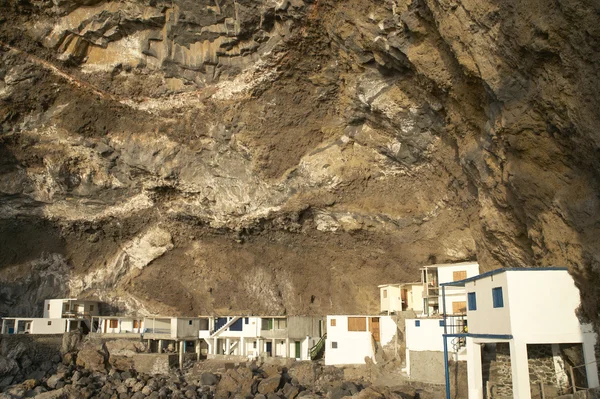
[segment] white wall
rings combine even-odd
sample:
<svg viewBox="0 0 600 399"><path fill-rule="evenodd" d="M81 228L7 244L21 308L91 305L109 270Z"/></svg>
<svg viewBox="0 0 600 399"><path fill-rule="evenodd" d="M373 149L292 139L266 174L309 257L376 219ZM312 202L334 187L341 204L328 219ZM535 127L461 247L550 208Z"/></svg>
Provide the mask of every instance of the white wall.
<svg viewBox="0 0 600 399"><path fill-rule="evenodd" d="M423 318L419 319L405 319L405 329L406 349L412 351L443 351L443 337L444 327L439 325L443 319L428 319ZM416 327L416 321L420 322L420 327Z"/></svg>
<svg viewBox="0 0 600 399"><path fill-rule="evenodd" d="M499 334L503 335L512 333L510 322L510 304L512 300L507 293L507 279L506 272L493 276L493 279L489 277L484 278L470 282L465 285L466 295L470 292L476 292L476 298L477 308L474 312L467 309L468 327L469 333L478 334ZM492 291L494 287L503 287L504 308L493 308ZM537 312L536 307L532 303L524 302L518 304L531 313Z"/></svg>
<svg viewBox="0 0 600 399"><path fill-rule="evenodd" d="M327 336L325 354L325 365L332 365L359 364L365 364L365 357L374 358L372 333L369 330L370 317L379 317L380 329L380 345L383 346L389 343L394 338L397 328L392 316L357 316L337 315L335 316L327 316ZM348 317L363 317L367 318L367 331L348 331ZM331 322L332 318L336 320L336 325L332 327ZM334 342L337 343L337 349L332 347Z"/></svg>
<svg viewBox="0 0 600 399"><path fill-rule="evenodd" d="M408 289L407 301L408 303L408 309L412 309L414 311L418 314L423 312L423 284L412 284L414 285L406 286Z"/></svg>
<svg viewBox="0 0 600 399"><path fill-rule="evenodd" d="M479 274L479 264L470 262L468 263L460 263L449 265L438 266L438 277L440 285L446 283L454 281L454 272L461 271L466 271L466 278L474 277ZM447 314L452 314L453 310L453 302L466 302L465 288L461 287L445 287L445 296L446 310ZM440 304L439 313L443 314L443 305L441 300L442 290L440 287Z"/></svg>
<svg viewBox="0 0 600 399"><path fill-rule="evenodd" d="M505 306L509 305L512 333L515 338L530 343L538 342L553 343L582 342L582 329L575 312L580 303L580 294L572 278L565 269L554 271L509 271L505 272L508 282L508 293L504 292Z"/></svg>
<svg viewBox="0 0 600 399"><path fill-rule="evenodd" d="M380 312L389 312L400 311L402 310L401 291L398 285L390 285L386 286L380 287ZM387 295L384 299L384 291L387 291Z"/></svg>
<svg viewBox="0 0 600 399"><path fill-rule="evenodd" d="M43 314L44 318L50 318L57 319L62 317L63 299L52 299L44 301L44 310Z"/></svg>
<svg viewBox="0 0 600 399"><path fill-rule="evenodd" d="M66 332L66 324L68 321L67 319L55 318L33 318L31 322L31 327L30 334L60 334ZM52 323L49 326L48 323Z"/></svg>

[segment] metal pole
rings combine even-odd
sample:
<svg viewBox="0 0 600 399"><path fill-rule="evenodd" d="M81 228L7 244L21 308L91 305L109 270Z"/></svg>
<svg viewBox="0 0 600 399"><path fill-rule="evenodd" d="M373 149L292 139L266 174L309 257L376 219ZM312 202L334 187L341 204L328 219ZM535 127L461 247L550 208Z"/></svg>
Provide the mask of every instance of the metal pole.
<svg viewBox="0 0 600 399"><path fill-rule="evenodd" d="M442 285L442 299L444 327L443 343L444 353L444 363L445 375L446 395L446 399L451 399L450 384L450 378L448 364L448 356L447 333L446 313L445 292L445 286Z"/></svg>

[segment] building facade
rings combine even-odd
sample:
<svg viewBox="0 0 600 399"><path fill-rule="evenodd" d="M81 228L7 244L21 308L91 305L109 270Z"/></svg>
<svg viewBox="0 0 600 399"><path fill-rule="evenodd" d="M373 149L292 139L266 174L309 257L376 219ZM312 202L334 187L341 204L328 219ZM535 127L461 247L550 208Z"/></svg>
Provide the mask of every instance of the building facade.
<svg viewBox="0 0 600 399"><path fill-rule="evenodd" d="M594 348L597 337L591 326L579 323L576 313L580 300L579 292L566 268L523 268L519 269L500 269L446 285L465 289L467 296L468 332L466 336L469 394L470 399L483 398L486 390L502 390L505 395L526 399L540 395L548 397L572 392L573 388L598 388L598 375ZM487 372L484 379L483 369L488 368L491 363L508 371L493 378Z"/></svg>

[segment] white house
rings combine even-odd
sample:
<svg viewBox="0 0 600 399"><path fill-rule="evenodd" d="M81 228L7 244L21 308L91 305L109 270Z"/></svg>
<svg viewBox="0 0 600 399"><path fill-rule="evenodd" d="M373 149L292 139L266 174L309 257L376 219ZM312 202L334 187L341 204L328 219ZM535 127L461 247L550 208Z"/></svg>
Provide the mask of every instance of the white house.
<svg viewBox="0 0 600 399"><path fill-rule="evenodd" d="M56 319L65 318L89 318L99 315L99 302L96 301L82 300L74 298L70 298L66 299L53 299L45 300L44 303L43 318L52 318Z"/></svg>
<svg viewBox="0 0 600 399"><path fill-rule="evenodd" d="M466 333L466 323L464 318L459 316L443 318L439 317L405 319L405 339L406 373L411 379L423 382L434 383L442 383L444 379L443 373L432 372L432 368L439 370L444 370L444 346L443 342L444 332L453 333ZM455 337L448 340L449 350L452 359L458 361L464 361L467 357L465 345L466 341L464 337ZM446 331L444 328L446 323Z"/></svg>
<svg viewBox="0 0 600 399"><path fill-rule="evenodd" d="M466 334L469 399L483 398L485 389L504 389L504 395L527 399L533 394L545 389L547 398L549 389L555 395L572 392L573 385L580 387L585 384L590 388L598 387L599 383L594 347L597 338L591 326L579 323L576 313L580 300L579 292L566 268L524 268L520 269L499 269L460 281L447 283L446 288L463 287L467 293L468 334ZM490 381L490 372L486 373L488 380L484 381L482 369L489 368L489 361L498 365L502 363L510 371L499 376L497 381ZM547 369L539 370L545 363ZM536 379L533 384L530 378Z"/></svg>
<svg viewBox="0 0 600 399"><path fill-rule="evenodd" d="M324 332L323 320L319 317L289 316L260 317L254 316L230 316L210 318L208 328L200 332L200 338L204 339L208 345L208 354L212 356L240 356L250 358L256 358L264 356L294 358L300 360L310 360L309 351L319 342Z"/></svg>
<svg viewBox="0 0 600 399"><path fill-rule="evenodd" d="M408 310L412 310L418 314L423 313L423 284L418 282L416 283L390 284L380 285L378 286L380 290L380 312L388 315Z"/></svg>
<svg viewBox="0 0 600 399"><path fill-rule="evenodd" d="M365 364L365 357L371 358L374 362L376 353L384 346L394 343L398 328L393 316L374 316L364 315L360 316L340 315L327 316L327 336L325 354L325 365L334 365Z"/></svg>
<svg viewBox="0 0 600 399"><path fill-rule="evenodd" d="M440 286L443 284L462 280L473 277L479 274L479 266L477 262L461 262L463 263L441 264L426 266L420 269L423 288L423 313L427 316L439 315L443 313L443 303L441 303L441 297ZM446 291L446 314L464 314L466 309L466 298L463 287L449 286Z"/></svg>
<svg viewBox="0 0 600 399"><path fill-rule="evenodd" d="M90 331L91 326L90 322L92 316L99 314L99 303L95 301L72 299L57 299L45 300L43 311L43 318L29 318L23 317L9 318L11 317L3 318L1 330L1 334L60 334L78 329L82 330L86 333Z"/></svg>
<svg viewBox="0 0 600 399"><path fill-rule="evenodd" d="M120 316L97 316L92 318L92 331L97 333L110 334L140 334L144 332L144 321L142 317L128 316L124 317Z"/></svg>

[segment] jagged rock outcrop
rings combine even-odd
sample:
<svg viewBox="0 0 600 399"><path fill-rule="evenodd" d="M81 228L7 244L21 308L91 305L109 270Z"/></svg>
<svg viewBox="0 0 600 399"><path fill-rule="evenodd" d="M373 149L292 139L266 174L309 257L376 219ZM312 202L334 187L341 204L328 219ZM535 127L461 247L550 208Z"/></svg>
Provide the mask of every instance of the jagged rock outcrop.
<svg viewBox="0 0 600 399"><path fill-rule="evenodd" d="M418 279L417 267L430 262L478 259L483 267L567 265L581 288L584 317L597 320L599 276L598 215L598 71L600 34L592 1L575 0L562 4L474 1L393 0L305 1L41 2L7 0L1 4L0 51L0 243L1 291L0 312L18 308L34 313L33 304L49 293L98 296L124 311L189 313L319 313L376 311L375 285L386 282Z"/></svg>

